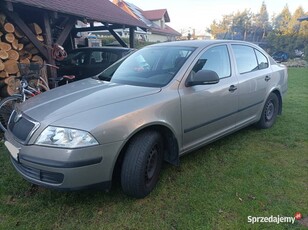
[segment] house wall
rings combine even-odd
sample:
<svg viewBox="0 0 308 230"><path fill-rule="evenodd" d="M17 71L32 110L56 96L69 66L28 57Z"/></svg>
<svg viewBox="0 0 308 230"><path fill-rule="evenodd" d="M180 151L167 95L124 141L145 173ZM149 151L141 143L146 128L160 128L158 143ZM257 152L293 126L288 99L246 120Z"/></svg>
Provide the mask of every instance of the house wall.
<svg viewBox="0 0 308 230"><path fill-rule="evenodd" d="M163 17L161 20L157 20L153 21L152 22L159 26L162 30L163 29L165 28L165 21Z"/></svg>
<svg viewBox="0 0 308 230"><path fill-rule="evenodd" d="M173 36L169 36L154 34L150 34L146 36L148 37L147 38L149 42L159 42L174 41L175 39L175 37Z"/></svg>

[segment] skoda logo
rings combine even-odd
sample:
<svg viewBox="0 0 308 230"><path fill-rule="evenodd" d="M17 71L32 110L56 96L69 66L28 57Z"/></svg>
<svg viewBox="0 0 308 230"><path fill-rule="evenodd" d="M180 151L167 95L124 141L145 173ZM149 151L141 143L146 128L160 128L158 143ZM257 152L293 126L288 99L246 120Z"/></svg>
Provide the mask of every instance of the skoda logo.
<svg viewBox="0 0 308 230"><path fill-rule="evenodd" d="M17 113L15 117L14 118L14 123L16 123L21 119L22 115L21 113Z"/></svg>

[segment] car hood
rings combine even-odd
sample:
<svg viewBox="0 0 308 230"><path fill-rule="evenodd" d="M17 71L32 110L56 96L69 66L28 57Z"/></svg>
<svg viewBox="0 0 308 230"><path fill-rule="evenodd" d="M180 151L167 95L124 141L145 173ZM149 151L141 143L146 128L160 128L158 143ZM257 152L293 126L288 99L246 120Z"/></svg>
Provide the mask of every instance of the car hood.
<svg viewBox="0 0 308 230"><path fill-rule="evenodd" d="M161 88L155 88L126 85L111 83L93 79L90 78L63 86L54 89L43 93L28 100L21 104L21 111L36 121L44 121L49 123L68 116L95 108L121 102L126 100L130 100L135 98L142 97L160 92Z"/></svg>

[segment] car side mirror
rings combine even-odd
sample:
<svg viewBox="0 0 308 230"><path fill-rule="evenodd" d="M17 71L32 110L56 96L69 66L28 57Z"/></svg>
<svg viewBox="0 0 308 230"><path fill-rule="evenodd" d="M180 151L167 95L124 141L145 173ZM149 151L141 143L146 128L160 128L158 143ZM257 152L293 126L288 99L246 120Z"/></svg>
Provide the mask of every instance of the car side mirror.
<svg viewBox="0 0 308 230"><path fill-rule="evenodd" d="M189 78L190 79L186 82L186 86L188 87L196 85L202 85L217 84L219 81L220 80L218 75L215 71L209 70L201 70L199 71Z"/></svg>

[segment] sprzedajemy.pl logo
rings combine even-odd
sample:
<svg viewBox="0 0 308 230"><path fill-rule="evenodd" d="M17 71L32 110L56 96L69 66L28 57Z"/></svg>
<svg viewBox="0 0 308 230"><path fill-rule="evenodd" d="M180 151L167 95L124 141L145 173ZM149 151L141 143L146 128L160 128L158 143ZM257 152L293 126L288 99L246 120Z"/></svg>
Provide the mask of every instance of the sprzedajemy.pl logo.
<svg viewBox="0 0 308 230"><path fill-rule="evenodd" d="M295 220L299 220L302 218L302 214L300 212L296 212L294 216L295 217L289 217L277 215L278 216L273 216L273 215L265 217L266 216L261 217L260 215L259 217L253 216L248 216L247 219L248 223L253 223L251 224L260 223L274 223L278 224L283 223L290 223L294 224Z"/></svg>

